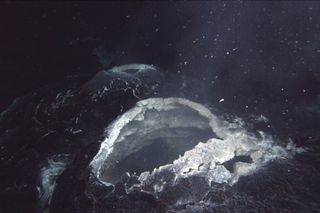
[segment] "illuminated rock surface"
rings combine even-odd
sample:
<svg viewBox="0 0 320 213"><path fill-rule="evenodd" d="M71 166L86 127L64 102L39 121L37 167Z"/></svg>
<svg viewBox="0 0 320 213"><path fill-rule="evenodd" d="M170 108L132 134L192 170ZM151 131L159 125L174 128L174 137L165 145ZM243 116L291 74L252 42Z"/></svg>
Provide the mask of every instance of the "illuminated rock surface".
<svg viewBox="0 0 320 213"><path fill-rule="evenodd" d="M186 93L176 93L180 97L169 97L166 91L168 87L180 88L180 84L175 86L170 82L164 81L164 77L156 67L149 65L130 64L101 71L85 84L79 85L68 85L63 88L39 90L18 99L2 114L0 119L2 162L1 169L7 171L2 180L1 185L4 202L13 198L21 201L13 208L41 212L92 212L142 212L162 212L171 211L180 212L223 211L233 209L247 210L251 208L257 211L268 211L281 202L283 196L292 198L287 206L278 209L287 210L295 206L299 209L306 209L301 197L297 201L296 193L301 193L303 183L318 179L319 172L310 173L311 167L296 160L300 156L308 157L309 153L307 148L305 152L289 140L283 141L262 130L254 128L239 118L217 113L215 105L207 101L193 101L183 98ZM269 125L266 116L252 116L253 124ZM3 212L14 211L12 206L4 205ZM315 192L309 190L305 196L314 196L318 188L314 187ZM302 180L300 174L308 174ZM312 206L307 209L312 210Z"/></svg>
<svg viewBox="0 0 320 213"><path fill-rule="evenodd" d="M275 144L275 140L261 132L259 137L249 133L239 126L226 122L214 115L203 105L182 98L152 98L138 102L135 107L126 112L114 121L107 129L107 138L102 142L100 150L90 164L95 175L107 185L121 180L121 174L117 169L124 161L132 155L138 155L145 160L137 163L141 163L139 171L131 171L131 173L137 172L139 183L127 188L129 192L136 187L141 188L160 197L160 193L168 194L167 188L179 187L182 180L189 181L192 185L192 178L202 179L204 189L199 193L197 189L190 188L189 192L196 200L200 200L209 190L212 182L220 184L225 183L232 185L236 183L240 176L251 174L270 161L278 159L284 159L290 157L297 152L301 152L304 150L291 147L285 148ZM140 150L157 142L156 139L161 139L162 143L170 144L162 147L174 149L175 144L186 148L181 150L181 156L163 165L155 165L150 169L148 165L153 157L153 153L144 155ZM195 138L194 135L202 137L196 133L205 129L209 129L206 135L208 139ZM163 150L159 147L152 152L165 152L171 149ZM176 195L176 199L188 199L182 195ZM228 169L224 166L226 162L232 162ZM197 141L190 144L191 137ZM245 163L240 160L246 156ZM124 173L128 171L119 168ZM189 132L183 131L185 127Z"/></svg>

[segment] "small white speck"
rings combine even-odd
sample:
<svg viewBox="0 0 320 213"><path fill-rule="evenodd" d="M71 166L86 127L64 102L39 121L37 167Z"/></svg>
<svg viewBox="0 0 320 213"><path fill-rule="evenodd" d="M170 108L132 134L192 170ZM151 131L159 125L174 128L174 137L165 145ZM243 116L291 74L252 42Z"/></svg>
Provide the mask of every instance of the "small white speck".
<svg viewBox="0 0 320 213"><path fill-rule="evenodd" d="M303 89L302 92L305 93L306 93L306 89Z"/></svg>
<svg viewBox="0 0 320 213"><path fill-rule="evenodd" d="M156 27L155 32L159 32L159 28L157 28Z"/></svg>
<svg viewBox="0 0 320 213"><path fill-rule="evenodd" d="M187 65L189 63L186 61L184 61L184 64Z"/></svg>
<svg viewBox="0 0 320 213"><path fill-rule="evenodd" d="M219 103L224 102L226 100L222 98L222 99L219 100Z"/></svg>
<svg viewBox="0 0 320 213"><path fill-rule="evenodd" d="M225 53L228 55L231 53L228 51Z"/></svg>
<svg viewBox="0 0 320 213"><path fill-rule="evenodd" d="M247 109L250 107L247 105L244 107Z"/></svg>

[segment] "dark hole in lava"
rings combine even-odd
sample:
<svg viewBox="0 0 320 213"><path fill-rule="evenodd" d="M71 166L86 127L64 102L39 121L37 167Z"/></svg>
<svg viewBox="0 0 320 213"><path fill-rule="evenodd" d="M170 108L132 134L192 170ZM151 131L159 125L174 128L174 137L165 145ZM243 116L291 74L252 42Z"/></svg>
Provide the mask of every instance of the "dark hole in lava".
<svg viewBox="0 0 320 213"><path fill-rule="evenodd" d="M251 157L249 156L243 155L239 155L241 156L236 156L230 160L223 163L224 167L232 173L234 172L234 164L238 162L251 163L253 163L253 161Z"/></svg>
<svg viewBox="0 0 320 213"><path fill-rule="evenodd" d="M129 172L131 174L135 173L138 175L143 172L148 171L152 172L156 168L160 167L160 166L172 163L175 160L179 158L179 155L183 155L187 151L191 149L195 146L201 141L204 142L213 136L212 130L210 128L202 130L188 127L190 128L177 128L176 131L179 137L173 138L157 138L146 143L149 144L145 146L136 152L132 153L128 156L120 161L113 164L114 165L104 172L103 179L111 183L116 183L125 172Z"/></svg>

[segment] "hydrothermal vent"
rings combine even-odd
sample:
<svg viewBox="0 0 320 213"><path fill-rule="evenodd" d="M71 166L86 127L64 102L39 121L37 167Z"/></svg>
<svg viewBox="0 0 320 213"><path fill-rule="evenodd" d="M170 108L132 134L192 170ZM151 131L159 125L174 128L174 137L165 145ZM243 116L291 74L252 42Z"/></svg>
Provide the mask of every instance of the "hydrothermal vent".
<svg viewBox="0 0 320 213"><path fill-rule="evenodd" d="M109 134L107 138L102 144L101 150L92 163L100 179L106 182L115 183L124 172L135 172L139 173L147 171L152 171L154 168L171 163L186 151L191 149L201 141L206 141L210 138L217 136L219 137L219 133L215 133L213 129L217 124L211 120L213 116L208 110L202 106L193 102L177 98L170 98L166 99L149 99L139 102L136 107L126 113L113 123L108 132Z"/></svg>
<svg viewBox="0 0 320 213"><path fill-rule="evenodd" d="M261 132L259 137L249 133L239 125L227 122L214 115L203 105L181 98L151 98L138 102L136 106L119 117L108 127L106 139L102 142L100 150L93 160L90 165L93 172L100 180L107 184L115 184L125 172L138 173L141 184L155 193L161 192L164 185L174 186L180 178L187 178L193 176L204 178L209 187L211 182L235 184L240 176L249 174L270 160L287 157L296 151L295 145L284 148L274 144L272 137L266 135Z"/></svg>

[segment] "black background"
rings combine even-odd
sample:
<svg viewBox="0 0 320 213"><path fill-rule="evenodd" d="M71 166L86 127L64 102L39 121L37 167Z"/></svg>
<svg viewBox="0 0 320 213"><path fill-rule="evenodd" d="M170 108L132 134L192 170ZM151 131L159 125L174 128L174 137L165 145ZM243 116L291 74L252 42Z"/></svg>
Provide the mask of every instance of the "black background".
<svg viewBox="0 0 320 213"><path fill-rule="evenodd" d="M262 2L248 1L218 2L194 1L190 2L180 1L145 2L138 1L122 2L71 2L67 3L41 2L18 3L14 2L0 2L0 109L4 109L15 97L23 95L46 84L57 82L66 77L76 75L88 79L101 68L98 59L91 53L95 47L103 46L112 57L112 65L120 65L126 63L141 63L154 64L169 72L182 73L198 80L209 86L207 91L208 95L215 93L217 103L221 97L225 99L226 106L235 104L243 110L257 106L275 102L280 106L279 111L284 110L288 106L314 102L319 91L320 39L320 2L276 2L268 1Z"/></svg>

